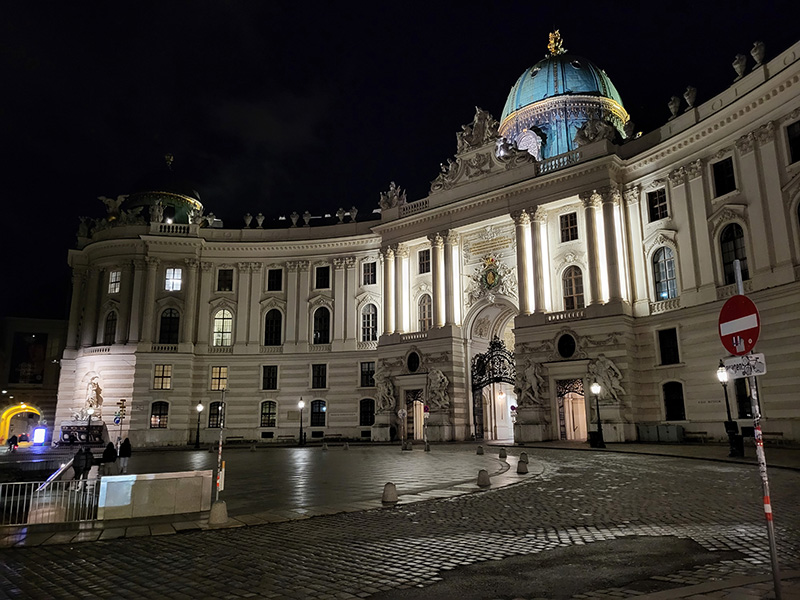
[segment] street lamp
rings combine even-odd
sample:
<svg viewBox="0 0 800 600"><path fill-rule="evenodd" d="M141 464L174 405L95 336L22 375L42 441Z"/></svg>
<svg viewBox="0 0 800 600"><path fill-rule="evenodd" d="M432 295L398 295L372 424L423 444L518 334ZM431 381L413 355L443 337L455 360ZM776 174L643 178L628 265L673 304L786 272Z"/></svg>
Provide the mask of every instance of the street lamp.
<svg viewBox="0 0 800 600"><path fill-rule="evenodd" d="M194 444L195 449L199 449L200 445L199 444L200 422L201 413L204 409L204 405L200 402L196 405L197 417L197 424L196 435L195 446Z"/></svg>
<svg viewBox="0 0 800 600"><path fill-rule="evenodd" d="M737 441L737 436L739 431L737 422L732 420L730 408L727 388L729 376L722 360L720 360L719 366L716 372L719 381L723 387L726 407L727 420L725 423L725 428L729 441L729 457L743 456L743 448L739 449Z"/></svg>
<svg viewBox="0 0 800 600"><path fill-rule="evenodd" d="M591 384L590 388L595 397L597 417L597 431L596 448L605 448L600 412L599 403L599 395L602 389L600 384L596 381Z"/></svg>
<svg viewBox="0 0 800 600"><path fill-rule="evenodd" d="M92 406L87 409L88 420L87 418L87 444L91 444L91 422L92 416L95 410Z"/></svg>
<svg viewBox="0 0 800 600"><path fill-rule="evenodd" d="M303 410L305 406L305 402L301 398L298 403L298 407L300 411L300 417L299 422L300 420L299 431L299 445L303 445L304 442L303 437Z"/></svg>

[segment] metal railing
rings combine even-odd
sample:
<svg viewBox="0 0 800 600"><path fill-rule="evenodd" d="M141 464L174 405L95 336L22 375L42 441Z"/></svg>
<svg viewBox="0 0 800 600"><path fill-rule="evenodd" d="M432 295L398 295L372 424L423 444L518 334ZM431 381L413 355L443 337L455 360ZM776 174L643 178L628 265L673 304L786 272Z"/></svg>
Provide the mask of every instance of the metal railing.
<svg viewBox="0 0 800 600"><path fill-rule="evenodd" d="M100 484L100 479L84 480L63 481L6 483L0 484L0 525L21 525L51 523L62 523L93 520L97 518L97 513Z"/></svg>

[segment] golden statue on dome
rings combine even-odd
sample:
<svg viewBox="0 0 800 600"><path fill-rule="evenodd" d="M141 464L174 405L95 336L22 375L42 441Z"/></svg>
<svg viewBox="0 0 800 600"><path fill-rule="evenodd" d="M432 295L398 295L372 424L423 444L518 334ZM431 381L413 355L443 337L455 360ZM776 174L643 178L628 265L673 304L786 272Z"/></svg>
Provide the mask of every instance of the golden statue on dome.
<svg viewBox="0 0 800 600"><path fill-rule="evenodd" d="M549 34L549 38L548 49L551 55L554 56L560 55L566 53L567 51L563 46L563 41L560 34L560 30L556 30Z"/></svg>

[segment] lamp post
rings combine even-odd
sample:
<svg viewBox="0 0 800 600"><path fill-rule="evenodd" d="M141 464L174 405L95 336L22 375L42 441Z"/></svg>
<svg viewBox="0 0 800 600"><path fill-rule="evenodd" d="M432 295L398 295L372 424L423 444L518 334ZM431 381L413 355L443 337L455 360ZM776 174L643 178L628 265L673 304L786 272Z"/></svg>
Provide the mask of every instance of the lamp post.
<svg viewBox="0 0 800 600"><path fill-rule="evenodd" d="M91 422L92 416L95 410L92 406L87 409L88 420L87 418L87 444L91 444Z"/></svg>
<svg viewBox="0 0 800 600"><path fill-rule="evenodd" d="M598 382L593 382L590 387L592 393L594 394L595 398L597 417L597 433L596 448L605 448L602 426L599 404L599 395L602 389Z"/></svg>
<svg viewBox="0 0 800 600"><path fill-rule="evenodd" d="M298 407L300 411L300 415L299 422L300 420L299 431L299 444L301 447L304 443L303 436L303 411L305 404L301 397L300 401L298 403Z"/></svg>
<svg viewBox="0 0 800 600"><path fill-rule="evenodd" d="M195 449L199 449L200 445L199 444L200 422L201 413L204 409L204 405L202 403L198 403L196 407L197 415L197 426L196 433L195 446L194 444Z"/></svg>
<svg viewBox="0 0 800 600"><path fill-rule="evenodd" d="M729 442L729 457L743 456L743 446L740 450L737 440L737 436L739 431L737 422L732 419L727 388L729 377L726 369L721 359L716 373L719 381L723 387L726 408L727 420L725 423L725 428Z"/></svg>

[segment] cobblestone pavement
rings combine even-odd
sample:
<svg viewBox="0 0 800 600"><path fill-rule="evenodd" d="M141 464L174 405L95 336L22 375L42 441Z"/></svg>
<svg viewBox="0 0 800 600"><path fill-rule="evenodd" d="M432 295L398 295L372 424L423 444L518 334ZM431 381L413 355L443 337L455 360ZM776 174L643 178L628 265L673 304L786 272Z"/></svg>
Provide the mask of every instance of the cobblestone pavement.
<svg viewBox="0 0 800 600"><path fill-rule="evenodd" d="M535 476L518 485L441 500L257 526L80 544L0 549L0 596L11 598L285 598L290 599L407 598L510 599L625 598L729 578L769 574L769 556L758 475L752 466L651 456L528 449ZM800 568L800 472L772 469L770 479L781 566L784 571ZM481 588L478 584L487 578L473 571L484 565L501 567L505 587ZM549 558L563 556L564 562L544 568ZM624 547L636 541L651 554ZM458 581L473 581L476 586L457 588ZM605 569L603 560L618 561ZM721 594L694 597L725 598Z"/></svg>

